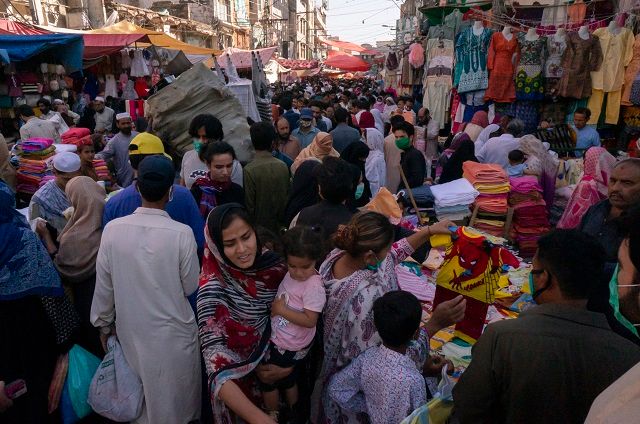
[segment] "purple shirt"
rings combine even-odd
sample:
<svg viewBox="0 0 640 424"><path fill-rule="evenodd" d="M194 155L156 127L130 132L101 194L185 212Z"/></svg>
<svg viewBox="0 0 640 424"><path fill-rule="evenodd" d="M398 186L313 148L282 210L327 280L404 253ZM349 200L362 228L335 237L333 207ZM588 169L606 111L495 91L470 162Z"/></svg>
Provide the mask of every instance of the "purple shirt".
<svg viewBox="0 0 640 424"><path fill-rule="evenodd" d="M329 395L342 409L354 413L366 412L372 424L398 424L415 410L427 403L427 397L425 381L413 360L409 357L382 346L376 346L367 350L357 357L346 367L332 378L329 387Z"/></svg>

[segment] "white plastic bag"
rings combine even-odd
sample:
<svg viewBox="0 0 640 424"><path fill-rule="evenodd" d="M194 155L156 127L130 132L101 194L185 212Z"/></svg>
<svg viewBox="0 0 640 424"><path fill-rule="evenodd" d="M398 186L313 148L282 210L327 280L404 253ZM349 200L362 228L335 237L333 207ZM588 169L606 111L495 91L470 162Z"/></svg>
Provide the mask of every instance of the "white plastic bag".
<svg viewBox="0 0 640 424"><path fill-rule="evenodd" d="M144 398L142 382L126 361L121 347L115 336L110 336L107 343L108 351L93 378L89 391L88 402L95 412L116 422L127 422L132 421L141 416Z"/></svg>

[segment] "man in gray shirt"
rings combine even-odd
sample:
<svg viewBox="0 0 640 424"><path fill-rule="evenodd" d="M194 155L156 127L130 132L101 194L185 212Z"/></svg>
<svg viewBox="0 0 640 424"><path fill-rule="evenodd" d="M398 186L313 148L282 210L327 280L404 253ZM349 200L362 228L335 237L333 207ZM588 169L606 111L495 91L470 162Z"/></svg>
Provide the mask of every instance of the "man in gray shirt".
<svg viewBox="0 0 640 424"><path fill-rule="evenodd" d="M21 140L27 140L33 138L40 138L53 139L55 143L60 143L60 136L53 122L37 118L32 108L26 104L18 106L18 114L20 119L24 122L19 131Z"/></svg>
<svg viewBox="0 0 640 424"><path fill-rule="evenodd" d="M97 96L94 101L94 108L96 112L94 119L96 124L96 129L100 128L104 129L106 133L112 133L113 121L115 113L113 109L105 106L105 101L103 97Z"/></svg>
<svg viewBox="0 0 640 424"><path fill-rule="evenodd" d="M347 125L347 120L349 115L346 109L338 108L335 112L335 117L337 124L335 128L331 132L333 139L333 146L340 154L349 144L361 141L360 133L358 130Z"/></svg>
<svg viewBox="0 0 640 424"><path fill-rule="evenodd" d="M96 153L96 157L107 161L112 160L116 170L116 177L118 185L123 188L129 186L132 182L134 177L134 173L129 161L129 145L131 141L138 133L132 129L132 120L129 113L121 113L116 116L117 124L119 131L107 144L102 152Z"/></svg>

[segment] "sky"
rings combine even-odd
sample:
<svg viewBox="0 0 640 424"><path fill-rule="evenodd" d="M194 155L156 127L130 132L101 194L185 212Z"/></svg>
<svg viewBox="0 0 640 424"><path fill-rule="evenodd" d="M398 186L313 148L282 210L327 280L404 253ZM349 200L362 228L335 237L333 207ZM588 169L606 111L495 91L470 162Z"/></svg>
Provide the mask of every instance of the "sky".
<svg viewBox="0 0 640 424"><path fill-rule="evenodd" d="M395 3L391 0L328 0L327 23L327 34L333 36L339 36L341 41L348 41L358 44L368 43L374 46L376 40L393 40L395 32L390 28L386 28L381 25L389 25L395 27L396 20L400 17L399 1Z"/></svg>

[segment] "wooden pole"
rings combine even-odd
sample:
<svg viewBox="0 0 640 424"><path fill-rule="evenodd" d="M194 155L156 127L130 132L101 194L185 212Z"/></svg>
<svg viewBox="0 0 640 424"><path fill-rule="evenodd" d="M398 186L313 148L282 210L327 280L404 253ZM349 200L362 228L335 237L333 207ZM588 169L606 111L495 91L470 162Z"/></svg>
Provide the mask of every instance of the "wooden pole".
<svg viewBox="0 0 640 424"><path fill-rule="evenodd" d="M413 195L412 190L409 186L408 182L404 173L401 165L398 166L400 173L401 177L405 186L406 191L408 192L411 203L416 212L418 220L418 221L421 226L425 224L419 210L418 209L415 199Z"/></svg>

